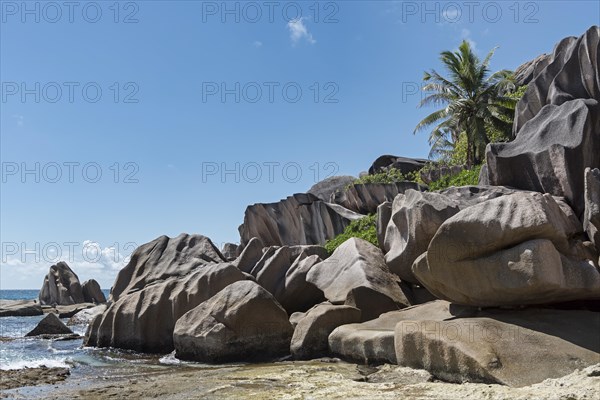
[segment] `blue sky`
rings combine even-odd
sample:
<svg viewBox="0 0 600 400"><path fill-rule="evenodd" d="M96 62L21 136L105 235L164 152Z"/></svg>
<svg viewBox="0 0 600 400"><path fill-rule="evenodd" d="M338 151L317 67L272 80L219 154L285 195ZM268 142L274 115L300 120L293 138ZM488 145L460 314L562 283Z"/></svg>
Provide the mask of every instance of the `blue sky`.
<svg viewBox="0 0 600 400"><path fill-rule="evenodd" d="M336 2L227 2L173 1L99 2L75 2L73 8L42 3L1 1L0 74L2 93L0 116L2 173L1 220L2 264L0 268L0 288L39 288L57 252L71 264L82 280L94 277L107 289L126 256L138 245L164 234L174 236L182 232L202 233L218 244L239 241L237 230L247 204L275 201L303 190L332 173L358 176L381 154L427 157L427 134L412 135L413 127L432 109L416 109L421 94L412 93L426 69L437 68L439 52L456 48L463 38L472 42L480 56L499 45L491 69L511 69L551 49L563 36L578 36L600 20L600 6L595 1L490 2L476 2L471 8L463 2L342 1Z"/></svg>

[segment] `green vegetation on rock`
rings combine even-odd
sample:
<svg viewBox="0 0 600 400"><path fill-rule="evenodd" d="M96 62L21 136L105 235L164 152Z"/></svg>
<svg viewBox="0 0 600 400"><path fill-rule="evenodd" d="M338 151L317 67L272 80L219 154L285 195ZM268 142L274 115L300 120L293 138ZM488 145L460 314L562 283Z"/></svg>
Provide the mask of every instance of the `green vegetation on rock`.
<svg viewBox="0 0 600 400"><path fill-rule="evenodd" d="M446 189L447 187L457 186L477 185L480 172L481 168L481 164L469 170L464 170L457 174L453 176L447 175L442 177L438 180L434 182L430 183L429 188L430 191Z"/></svg>
<svg viewBox="0 0 600 400"><path fill-rule="evenodd" d="M355 237L363 239L379 247L376 229L376 220L377 216L373 214L352 222L345 228L344 232L331 239L326 242L325 247L331 255L335 249L348 239Z"/></svg>
<svg viewBox="0 0 600 400"><path fill-rule="evenodd" d="M405 181L420 182L420 176L418 171L412 173L404 174L399 170L395 168L389 168L391 169L376 174L363 176L354 181L353 184L364 184L375 183L386 184L400 182Z"/></svg>

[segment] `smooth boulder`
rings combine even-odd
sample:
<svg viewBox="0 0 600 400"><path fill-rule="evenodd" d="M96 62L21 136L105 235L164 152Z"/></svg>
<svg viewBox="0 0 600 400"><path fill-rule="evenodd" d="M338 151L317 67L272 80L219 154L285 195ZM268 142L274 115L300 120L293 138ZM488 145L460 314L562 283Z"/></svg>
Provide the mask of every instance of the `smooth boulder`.
<svg viewBox="0 0 600 400"><path fill-rule="evenodd" d="M539 383L546 379L562 377L576 370L600 362L600 313L577 310L559 310L545 309L507 310L491 309L473 312L469 317L447 318L442 315L428 315L424 306L417 306L416 310L422 307L422 318L399 321L395 328L395 350L398 364L417 369L426 369L438 379L457 383L470 382L495 383L518 387Z"/></svg>
<svg viewBox="0 0 600 400"><path fill-rule="evenodd" d="M550 195L528 192L522 192L505 196L466 208L444 222L440 227L431 241L425 257L421 257L413 264L413 272L419 281L436 297L465 305L482 306L498 306L547 303L600 298L600 275L594 261L587 258L589 252L572 239L581 233L582 227L572 211Z"/></svg>
<svg viewBox="0 0 600 400"><path fill-rule="evenodd" d="M428 318L443 319L455 317L450 309L450 303L443 301L436 301L425 304L406 308L402 310L384 313L376 319L361 323L342 325L335 329L328 338L329 349L332 354L346 360L364 364L397 364L394 336L396 324L404 320L418 320Z"/></svg>
<svg viewBox="0 0 600 400"><path fill-rule="evenodd" d="M182 277L175 276L149 284L142 289L119 297L119 299L111 303L105 312L94 319L89 326L84 341L86 345L100 347L113 347L151 353L167 353L173 350L173 331L176 321L184 314L232 283L242 280L248 279L248 275L229 263L203 265Z"/></svg>
<svg viewBox="0 0 600 400"><path fill-rule="evenodd" d="M78 277L65 261L60 262L51 266L48 273L44 279L43 285L39 293L39 300L42 305L67 305L83 303L84 299L80 282Z"/></svg>
<svg viewBox="0 0 600 400"><path fill-rule="evenodd" d="M208 237L200 235L182 234L174 238L162 236L137 248L131 256L129 262L118 274L110 293L109 299L116 302L123 295L143 289L146 285L172 277L183 276L204 265L211 263L217 263L225 261L221 253Z"/></svg>
<svg viewBox="0 0 600 400"><path fill-rule="evenodd" d="M178 319L173 334L175 349L175 356L180 359L216 363L238 361L252 361L273 359L288 354L293 330L285 311L270 293L253 281L243 281L231 284L215 295Z"/></svg>
<svg viewBox="0 0 600 400"><path fill-rule="evenodd" d="M313 266L307 274L307 281L313 284L323 292L327 300L334 304L343 304L355 307L361 310L363 320L377 318L381 313L406 307L409 303L399 285L401 280L388 270L381 250L372 244L362 239L352 237L340 245L329 258Z"/></svg>
<svg viewBox="0 0 600 400"><path fill-rule="evenodd" d="M54 313L49 313L42 319L32 331L28 332L25 336L27 337L43 335L63 335L74 334Z"/></svg>
<svg viewBox="0 0 600 400"><path fill-rule="evenodd" d="M81 310L76 313L72 316L71 316L66 325L68 326L79 325L86 325L90 323L97 316L103 314L107 307L107 304L101 304L94 307L89 308Z"/></svg>
<svg viewBox="0 0 600 400"><path fill-rule="evenodd" d="M347 324L360 322L361 316L361 311L355 307L327 304L326 303L317 305L307 312L297 323L295 327L291 342L290 350L295 359L312 359L327 356L329 352L328 347L328 338L332 331L339 326Z"/></svg>
<svg viewBox="0 0 600 400"><path fill-rule="evenodd" d="M98 303L98 304L106 302L106 298L99 285L97 281L92 279L85 281L82 285L82 291L83 297L85 302L94 303Z"/></svg>
<svg viewBox="0 0 600 400"><path fill-rule="evenodd" d="M7 317L12 316L17 317L42 315L43 311L41 306L38 301L32 300L0 300L0 317Z"/></svg>
<svg viewBox="0 0 600 400"><path fill-rule="evenodd" d="M274 246L265 250L262 257L250 271L260 285L271 293L284 307L289 314L298 311L305 311L324 299L322 292L310 283L306 282L306 275L312 266L328 256L327 250L320 246L286 246L278 247ZM307 261L302 261L307 258L311 258Z"/></svg>

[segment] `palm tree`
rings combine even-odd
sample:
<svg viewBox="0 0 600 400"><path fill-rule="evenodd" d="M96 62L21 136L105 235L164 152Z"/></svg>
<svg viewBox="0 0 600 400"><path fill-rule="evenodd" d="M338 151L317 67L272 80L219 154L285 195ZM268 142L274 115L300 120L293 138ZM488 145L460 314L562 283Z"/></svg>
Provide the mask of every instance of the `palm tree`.
<svg viewBox="0 0 600 400"><path fill-rule="evenodd" d="M468 41L463 41L456 52L443 51L440 58L450 77L448 80L434 70L425 73L423 91L430 93L420 102L419 107L430 105L444 105L444 108L434 112L421 121L415 129L414 133L434 125L429 138L431 147L430 158L445 158L451 153L461 133L465 132L467 139L467 166L481 163L491 131L501 132L507 139L512 139L512 122L516 100L506 95L514 88L511 71L503 70L490 74L489 63L496 49L491 50L482 62L475 55Z"/></svg>

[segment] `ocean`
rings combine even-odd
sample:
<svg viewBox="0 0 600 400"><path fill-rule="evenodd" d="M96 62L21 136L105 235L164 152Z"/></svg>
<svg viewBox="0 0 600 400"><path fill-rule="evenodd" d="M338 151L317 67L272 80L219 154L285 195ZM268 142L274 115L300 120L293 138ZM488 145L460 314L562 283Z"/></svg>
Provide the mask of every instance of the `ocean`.
<svg viewBox="0 0 600 400"><path fill-rule="evenodd" d="M0 317L0 370L5 370L40 367L41 366L70 368L72 378L89 379L100 376L111 376L115 374L126 374L151 368L177 365L178 361L171 355L161 356L142 354L111 349L100 349L84 347L82 339L64 341L43 339L23 336L35 327L44 316L34 316L30 317ZM0 299L7 300L24 300L37 298L39 290L0 290ZM84 335L87 326L76 325L68 327L78 334ZM102 290L107 297L110 290ZM69 318L65 318L61 320L66 324Z"/></svg>

